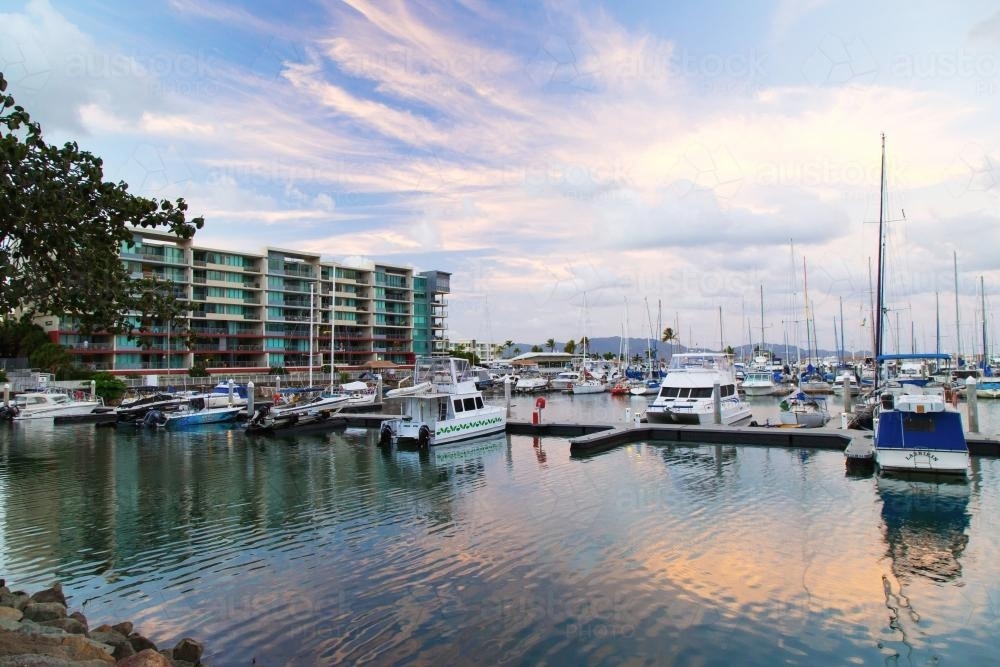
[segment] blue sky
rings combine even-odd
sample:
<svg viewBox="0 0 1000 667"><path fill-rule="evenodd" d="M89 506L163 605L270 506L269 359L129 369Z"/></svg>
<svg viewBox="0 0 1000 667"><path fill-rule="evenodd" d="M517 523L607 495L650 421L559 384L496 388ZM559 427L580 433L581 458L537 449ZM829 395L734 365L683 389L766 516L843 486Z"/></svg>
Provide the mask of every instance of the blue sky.
<svg viewBox="0 0 1000 667"><path fill-rule="evenodd" d="M935 293L941 294L944 347L955 348L953 253L958 257L963 349L976 344L979 275L985 277L988 304L1000 286L1000 167L1000 13L993 2L965 2L943 11L938 3L788 1L747 3L451 2L223 2L200 0L156 0L144 3L36 0L6 3L0 14L0 68L53 142L72 139L105 158L106 174L149 196L182 197L208 222L196 240L205 246L256 251L267 245L307 250L349 263L375 259L452 272L451 338L536 341L647 332L662 303L662 325L675 325L685 345L740 344L759 337L761 284L766 301L765 334L769 342L805 341L806 260L809 306L822 346L831 347L842 300L847 345L861 348L870 336L868 266L876 246L880 132L887 134L890 204L889 267L890 346L909 352L912 332L919 348L935 346Z"/></svg>

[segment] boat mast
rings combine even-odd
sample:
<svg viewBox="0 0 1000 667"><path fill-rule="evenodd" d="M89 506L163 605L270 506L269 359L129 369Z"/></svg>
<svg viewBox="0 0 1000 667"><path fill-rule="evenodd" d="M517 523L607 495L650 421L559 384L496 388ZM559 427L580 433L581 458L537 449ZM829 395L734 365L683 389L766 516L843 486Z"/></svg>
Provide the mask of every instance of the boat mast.
<svg viewBox="0 0 1000 667"><path fill-rule="evenodd" d="M763 353L765 346L765 341L764 306L763 286L761 283L760 288L761 321L761 352Z"/></svg>
<svg viewBox="0 0 1000 667"><path fill-rule="evenodd" d="M957 269L957 251L953 251L954 282L955 298L955 312L956 334L956 368L960 367L960 362L962 355L960 329L959 306L958 274Z"/></svg>
<svg viewBox="0 0 1000 667"><path fill-rule="evenodd" d="M882 149L881 160L880 193L878 239L877 272L875 322L875 365L876 369L874 381L874 390L877 391L880 376L878 359L882 352L883 293L884 265L884 214L885 192L885 136L882 132L881 139Z"/></svg>
<svg viewBox="0 0 1000 667"><path fill-rule="evenodd" d="M313 353L314 314L315 281L310 284L310 304L309 327L309 368L308 379L309 387L313 387L313 366L314 362Z"/></svg>
<svg viewBox="0 0 1000 667"><path fill-rule="evenodd" d="M723 307L719 306L719 316L720 338L720 353L725 351L724 339L723 322L723 317L722 308Z"/></svg>
<svg viewBox="0 0 1000 667"><path fill-rule="evenodd" d="M808 295L806 260L803 256L804 293L805 315L805 320L807 339L807 366L811 363L810 358L812 355L812 344L810 328L810 307Z"/></svg>
<svg viewBox="0 0 1000 667"><path fill-rule="evenodd" d="M940 354L940 315L939 292L937 291L935 292L936 314L936 354ZM940 365L940 358L937 363Z"/></svg>
<svg viewBox="0 0 1000 667"><path fill-rule="evenodd" d="M840 336L841 366L845 364L846 351L844 333L843 299L844 298L840 297Z"/></svg>
<svg viewBox="0 0 1000 667"><path fill-rule="evenodd" d="M981 285L981 296L982 318L983 359L982 362L982 368L985 376L988 360L987 337L987 327L985 301L984 280L983 276L980 277Z"/></svg>

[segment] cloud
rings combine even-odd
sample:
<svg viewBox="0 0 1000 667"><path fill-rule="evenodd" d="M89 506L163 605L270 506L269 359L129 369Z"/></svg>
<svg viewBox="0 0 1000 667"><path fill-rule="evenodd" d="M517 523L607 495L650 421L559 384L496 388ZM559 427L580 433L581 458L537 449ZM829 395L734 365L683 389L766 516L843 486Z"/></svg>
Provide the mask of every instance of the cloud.
<svg viewBox="0 0 1000 667"><path fill-rule="evenodd" d="M969 36L970 40L979 40L996 43L1000 42L1000 11L998 11L987 18L973 25L969 32Z"/></svg>
<svg viewBox="0 0 1000 667"><path fill-rule="evenodd" d="M892 216L905 207L913 234L906 238L908 255L930 264L961 227L982 233L999 212L986 185L1000 132L989 98L869 76L868 55L852 38L793 46L792 28L827 34L816 18L821 3L780 3L764 22L771 35L746 34L744 42L772 39L763 67L750 48L739 54L673 38L617 20L612 12L559 3L503 10L474 0L451 4L360 0L324 5L305 21L293 14L277 24L248 7L196 0L173 0L161 31L168 77L146 56L92 36L97 28L73 23L46 2L32 0L22 12L0 15L0 26L18 37L18 49L0 48L0 57L20 63L23 83L11 82L44 122L71 136L83 134L145 194L186 197L193 213L207 216L198 242L256 250L265 245L299 248L329 256L389 258L455 272L451 326L466 332L482 326L482 304L488 299L494 320L516 328L503 338L548 337L578 325L580 294L595 290L589 316L616 331L625 295L664 299L696 321L714 319L718 306L733 312L766 280L770 299L783 304L795 289L787 246L831 268L817 271L817 296L843 289L855 297L864 288L879 200L880 132L887 131ZM218 52L203 58L188 37L193 22L218 39ZM808 77L783 82L767 71L775 62L793 62L797 71L814 57ZM190 69L189 88L165 86L182 63ZM718 82L752 83L736 94L717 93ZM975 25L970 34L987 38L996 16ZM968 263L986 269L990 259L977 250ZM230 31L240 32L239 49L228 41Z"/></svg>

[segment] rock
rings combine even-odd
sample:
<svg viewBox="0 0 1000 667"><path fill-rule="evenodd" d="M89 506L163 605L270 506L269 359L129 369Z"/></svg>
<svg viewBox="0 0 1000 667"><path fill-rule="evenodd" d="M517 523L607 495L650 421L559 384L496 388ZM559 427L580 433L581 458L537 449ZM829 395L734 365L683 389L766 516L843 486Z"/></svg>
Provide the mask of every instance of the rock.
<svg viewBox="0 0 1000 667"><path fill-rule="evenodd" d="M68 618L60 618L52 620L39 622L41 626L58 628L67 633L85 635L86 633L86 627L75 619L67 617Z"/></svg>
<svg viewBox="0 0 1000 667"><path fill-rule="evenodd" d="M96 641L111 647L113 657L118 660L134 655L136 652L127 637L105 625L100 627L105 627L109 629L105 631L96 630L89 633L89 638Z"/></svg>
<svg viewBox="0 0 1000 667"><path fill-rule="evenodd" d="M0 619L7 619L15 621L20 621L23 617L23 612L17 609L12 607L0 606Z"/></svg>
<svg viewBox="0 0 1000 667"><path fill-rule="evenodd" d="M173 667L171 661L166 658L154 649L145 649L135 654L118 662L116 667Z"/></svg>
<svg viewBox="0 0 1000 667"><path fill-rule="evenodd" d="M134 628L133 624L129 621L125 621L112 626L111 629L122 634L127 637L132 635Z"/></svg>
<svg viewBox="0 0 1000 667"><path fill-rule="evenodd" d="M65 605L57 602L30 602L23 610L25 618L38 622L53 620L67 617L67 612Z"/></svg>
<svg viewBox="0 0 1000 667"><path fill-rule="evenodd" d="M147 638L137 633L133 633L128 638L128 640L137 653L139 653L145 650L150 649L156 652L157 648L153 642Z"/></svg>
<svg viewBox="0 0 1000 667"><path fill-rule="evenodd" d="M85 629L84 631L85 633L89 631L89 625L85 615L78 611L76 611L70 614L69 613L69 618L74 619L80 623Z"/></svg>
<svg viewBox="0 0 1000 667"><path fill-rule="evenodd" d="M173 650L173 659L184 661L196 664L199 662L204 651L204 646L199 642L190 638L184 638L177 644Z"/></svg>
<svg viewBox="0 0 1000 667"><path fill-rule="evenodd" d="M52 636L56 635L63 636L67 634L65 631L57 627L44 626L36 622L29 619L22 619L19 625L18 631L25 634L38 635L47 635Z"/></svg>
<svg viewBox="0 0 1000 667"><path fill-rule="evenodd" d="M92 643L86 638L79 635L64 635L54 636L31 634L16 632L0 631L0 657L21 656L28 654L43 655L73 661L101 661L106 665L114 665L114 660L108 653Z"/></svg>
<svg viewBox="0 0 1000 667"><path fill-rule="evenodd" d="M28 594L22 591L16 591L12 593L14 600L14 607L22 611L24 610L27 605L30 601L30 598Z"/></svg>
<svg viewBox="0 0 1000 667"><path fill-rule="evenodd" d="M65 607L67 604L65 596L63 592L61 583L56 582L51 588L36 592L31 598L32 602L45 603L57 602Z"/></svg>
<svg viewBox="0 0 1000 667"><path fill-rule="evenodd" d="M50 656L42 655L27 654L18 656L11 656L0 658L0 667L106 667L107 663L103 661L94 660L80 661L71 661Z"/></svg>

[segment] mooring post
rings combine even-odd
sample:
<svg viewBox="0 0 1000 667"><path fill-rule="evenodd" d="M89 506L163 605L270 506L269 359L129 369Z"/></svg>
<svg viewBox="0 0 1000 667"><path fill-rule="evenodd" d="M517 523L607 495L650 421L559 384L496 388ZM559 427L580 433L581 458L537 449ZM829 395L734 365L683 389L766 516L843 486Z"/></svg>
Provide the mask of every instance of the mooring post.
<svg viewBox="0 0 1000 667"><path fill-rule="evenodd" d="M3 394L4 406L9 406L9 401L11 385L8 383L3 384Z"/></svg>
<svg viewBox="0 0 1000 667"><path fill-rule="evenodd" d="M233 395L234 391L234 381L231 377L227 382L228 392L228 406L232 407L234 403Z"/></svg>
<svg viewBox="0 0 1000 667"><path fill-rule="evenodd" d="M97 395L96 394L96 381L94 380L90 380L90 392L91 400L96 400Z"/></svg>
<svg viewBox="0 0 1000 667"><path fill-rule="evenodd" d="M845 376L842 381L843 397L843 407L842 428L846 429L852 412L852 400L851 391L854 383L848 381L847 377Z"/></svg>
<svg viewBox="0 0 1000 667"><path fill-rule="evenodd" d="M713 416L714 424L721 425L722 421L721 412L721 390L719 381L717 379L713 384Z"/></svg>
<svg viewBox="0 0 1000 667"><path fill-rule="evenodd" d="M979 433L978 414L978 404L976 391L977 381L975 377L969 376L966 380L966 394L968 405L969 433Z"/></svg>
<svg viewBox="0 0 1000 667"><path fill-rule="evenodd" d="M511 410L511 379L509 375L504 377L504 392L506 411L506 415L509 419Z"/></svg>
<svg viewBox="0 0 1000 667"><path fill-rule="evenodd" d="M248 417L252 417L254 413L255 391L255 385L251 379L247 384L247 392L248 396L247 401L247 407L246 409Z"/></svg>

